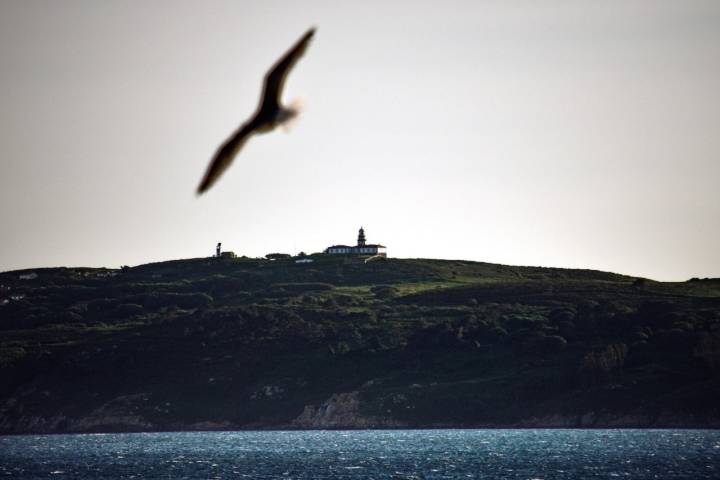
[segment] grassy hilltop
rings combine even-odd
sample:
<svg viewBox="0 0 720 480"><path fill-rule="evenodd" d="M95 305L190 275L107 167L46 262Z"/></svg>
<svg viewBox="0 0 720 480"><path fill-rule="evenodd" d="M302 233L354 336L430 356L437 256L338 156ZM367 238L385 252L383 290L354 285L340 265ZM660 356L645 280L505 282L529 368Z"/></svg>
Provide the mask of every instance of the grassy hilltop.
<svg viewBox="0 0 720 480"><path fill-rule="evenodd" d="M313 255L314 263L296 264L294 259L269 260L204 258L149 264L127 269L54 268L0 273L0 433L233 428L298 428L468 426L720 426L720 279L664 283L598 271L506 266L475 262L415 259L389 259L366 262L356 257Z"/></svg>

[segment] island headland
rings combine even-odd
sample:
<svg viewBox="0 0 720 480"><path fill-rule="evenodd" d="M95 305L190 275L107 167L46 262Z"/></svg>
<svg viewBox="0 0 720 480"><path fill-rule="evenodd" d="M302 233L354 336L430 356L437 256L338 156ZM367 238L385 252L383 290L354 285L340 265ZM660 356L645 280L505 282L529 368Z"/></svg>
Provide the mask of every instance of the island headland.
<svg viewBox="0 0 720 480"><path fill-rule="evenodd" d="M669 283L593 270L509 266L471 261L387 258L376 253L273 255L260 259L221 254L214 257L171 261L121 268L47 268L0 273L0 434L187 430L374 428L577 427L678 427L717 428L720 424L720 278Z"/></svg>

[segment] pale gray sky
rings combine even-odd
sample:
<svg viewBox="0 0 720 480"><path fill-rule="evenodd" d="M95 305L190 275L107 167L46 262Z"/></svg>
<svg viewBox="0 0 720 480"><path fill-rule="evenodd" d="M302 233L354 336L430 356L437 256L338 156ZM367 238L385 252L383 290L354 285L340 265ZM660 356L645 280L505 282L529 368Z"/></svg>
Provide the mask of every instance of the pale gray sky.
<svg viewBox="0 0 720 480"><path fill-rule="evenodd" d="M332 243L353 243L360 225L365 226L369 242L386 243L390 256L468 259L510 264L593 268L668 280L720 275L720 3L716 1L363 1L57 2L0 1L0 270L46 266L111 266L213 254L216 241L240 254L259 256L269 252L319 251ZM210 193L197 199L193 193L217 145L254 111L265 71L311 25L319 27L315 40L288 79L285 99L306 96L307 109L294 131L254 137Z"/></svg>

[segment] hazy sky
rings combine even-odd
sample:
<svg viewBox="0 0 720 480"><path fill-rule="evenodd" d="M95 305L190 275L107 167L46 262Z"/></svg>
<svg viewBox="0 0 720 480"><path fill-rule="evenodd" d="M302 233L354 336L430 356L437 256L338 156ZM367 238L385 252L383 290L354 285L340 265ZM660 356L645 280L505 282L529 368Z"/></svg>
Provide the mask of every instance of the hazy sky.
<svg viewBox="0 0 720 480"><path fill-rule="evenodd" d="M217 242L238 253L256 257L271 252L319 251L334 243L354 243L359 226L365 226L369 242L386 244L390 256L468 259L509 264L592 268L668 280L720 275L720 3L716 1L361 1L195 1L5 1L0 9L0 270L46 266L110 266L211 255ZM265 70L311 25L319 27L315 39L290 76L284 98L306 97L307 109L294 130L254 137L210 193L198 198L193 193L217 145L255 110Z"/></svg>

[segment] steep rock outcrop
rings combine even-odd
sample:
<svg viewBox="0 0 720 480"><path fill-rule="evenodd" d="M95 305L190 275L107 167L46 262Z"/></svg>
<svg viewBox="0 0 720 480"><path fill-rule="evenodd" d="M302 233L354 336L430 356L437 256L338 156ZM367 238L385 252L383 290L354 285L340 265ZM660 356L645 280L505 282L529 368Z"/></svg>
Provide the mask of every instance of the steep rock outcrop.
<svg viewBox="0 0 720 480"><path fill-rule="evenodd" d="M389 417L363 415L360 411L360 399L357 391L333 394L330 398L318 406L312 405L306 405L303 411L292 423L292 427L305 429L362 428L399 428L407 425Z"/></svg>

